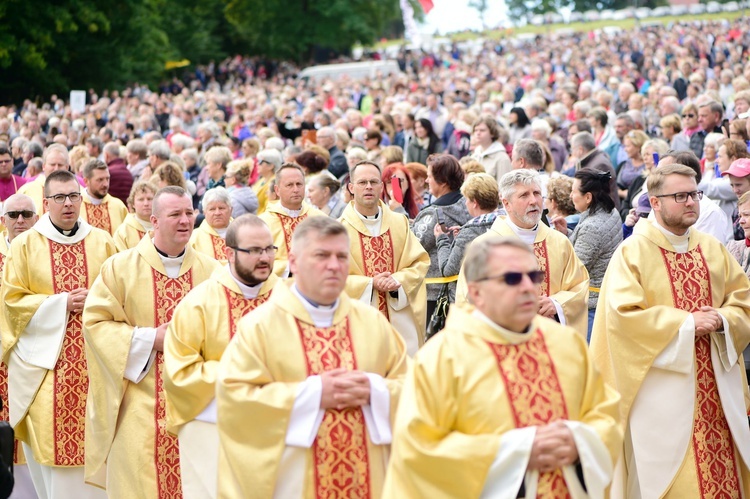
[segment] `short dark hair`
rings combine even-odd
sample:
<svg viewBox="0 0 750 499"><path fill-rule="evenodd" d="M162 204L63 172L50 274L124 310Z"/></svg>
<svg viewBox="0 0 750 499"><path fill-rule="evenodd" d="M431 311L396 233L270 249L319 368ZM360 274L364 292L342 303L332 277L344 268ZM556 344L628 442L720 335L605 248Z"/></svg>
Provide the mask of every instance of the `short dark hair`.
<svg viewBox="0 0 750 499"><path fill-rule="evenodd" d="M95 170L103 170L108 171L108 167L103 161L96 159L92 159L87 162L83 169L83 175L85 179L91 179Z"/></svg>
<svg viewBox="0 0 750 499"><path fill-rule="evenodd" d="M600 210L600 209L608 213L615 209L614 201L610 195L610 184L612 177L610 173L601 171L591 167L586 167L579 170L575 173L574 178L580 181L580 189L581 194L592 193L592 198L588 213L593 214Z"/></svg>
<svg viewBox="0 0 750 499"><path fill-rule="evenodd" d="M363 166L367 166L367 165L376 167L379 173L383 173L381 167L376 163L372 161L368 160L362 160L357 163L350 169L349 176L350 182L354 175L354 174L358 167Z"/></svg>
<svg viewBox="0 0 750 499"><path fill-rule="evenodd" d="M253 214L247 213L235 219L229 224L225 237L226 247L236 247L238 243L237 238L238 233L242 227L248 226L265 227L268 229L268 225L259 217Z"/></svg>
<svg viewBox="0 0 750 499"><path fill-rule="evenodd" d="M585 119L579 119L581 120L576 120L573 124L576 128L579 133L585 131L590 133L593 130L589 121Z"/></svg>
<svg viewBox="0 0 750 499"><path fill-rule="evenodd" d="M305 173L303 169L299 164L295 163L288 163L281 164L281 167L276 171L274 180L276 185L278 185L280 181L281 175L284 170L293 169L299 171L303 178L304 181L305 177Z"/></svg>
<svg viewBox="0 0 750 499"><path fill-rule="evenodd" d="M11 152L6 143L1 143L0 146L0 155L6 155L4 154L12 155Z"/></svg>
<svg viewBox="0 0 750 499"><path fill-rule="evenodd" d="M78 185L78 182L75 175L71 172L67 170L56 170L51 173L46 177L44 187L44 195L49 197L49 185L54 182L59 183L63 183L73 181Z"/></svg>
<svg viewBox="0 0 750 499"><path fill-rule="evenodd" d="M438 183L447 184L451 191L459 191L465 179L465 173L461 167L459 161L453 156L449 154L434 154L427 158L428 167L431 167L431 174L433 179Z"/></svg>

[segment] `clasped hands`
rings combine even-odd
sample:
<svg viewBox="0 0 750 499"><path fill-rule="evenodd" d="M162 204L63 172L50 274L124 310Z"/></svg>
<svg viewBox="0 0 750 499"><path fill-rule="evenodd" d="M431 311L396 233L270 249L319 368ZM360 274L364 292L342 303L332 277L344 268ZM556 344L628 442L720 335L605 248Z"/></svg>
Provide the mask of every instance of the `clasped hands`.
<svg viewBox="0 0 750 499"><path fill-rule="evenodd" d="M527 468L529 470L537 470L541 473L551 472L559 468L574 464L579 458L572 432L563 422L558 420L547 425L537 427Z"/></svg>
<svg viewBox="0 0 750 499"><path fill-rule="evenodd" d="M365 373L361 371L353 371L340 368L325 372L320 375L322 384L322 390L320 406L321 409L335 409L339 410L349 408L353 408L370 404L370 383L369 379Z"/></svg>
<svg viewBox="0 0 750 499"><path fill-rule="evenodd" d="M377 291L386 292L394 291L398 290L401 286L401 284L393 278L391 272L382 272L373 276L373 286Z"/></svg>
<svg viewBox="0 0 750 499"><path fill-rule="evenodd" d="M88 289L84 288L77 288L70 291L67 298L66 308L68 312L77 313L82 312L86 298L88 293Z"/></svg>
<svg viewBox="0 0 750 499"><path fill-rule="evenodd" d="M714 332L723 331L723 319L715 308L707 306L703 306L697 311L692 313L695 324L695 336L700 337Z"/></svg>

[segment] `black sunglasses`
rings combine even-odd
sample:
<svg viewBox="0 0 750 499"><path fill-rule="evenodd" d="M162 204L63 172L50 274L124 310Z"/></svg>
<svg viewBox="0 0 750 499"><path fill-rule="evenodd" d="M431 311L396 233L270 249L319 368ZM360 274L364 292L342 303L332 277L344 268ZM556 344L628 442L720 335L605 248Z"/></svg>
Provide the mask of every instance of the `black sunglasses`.
<svg viewBox="0 0 750 499"><path fill-rule="evenodd" d="M489 276L476 280L476 282L491 280L498 280L511 286L515 286L521 283L524 276L528 276L534 284L539 284L543 282L545 274L542 270L535 270L527 273L517 272L509 272L499 275L493 276Z"/></svg>
<svg viewBox="0 0 750 499"><path fill-rule="evenodd" d="M20 211L9 211L5 213L5 217L6 216L14 220L21 216L25 219L31 219L35 214L35 212L28 210L24 210Z"/></svg>

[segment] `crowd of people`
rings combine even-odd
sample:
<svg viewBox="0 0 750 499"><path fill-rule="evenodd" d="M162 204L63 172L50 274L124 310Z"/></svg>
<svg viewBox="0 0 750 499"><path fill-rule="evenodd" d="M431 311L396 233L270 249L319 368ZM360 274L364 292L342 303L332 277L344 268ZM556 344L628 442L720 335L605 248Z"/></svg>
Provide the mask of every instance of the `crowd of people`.
<svg viewBox="0 0 750 499"><path fill-rule="evenodd" d="M606 497L713 497L750 495L750 441L748 385L750 322L750 75L743 63L750 50L750 21L640 27L618 33L554 34L528 41L487 42L478 54L458 50L399 54L400 74L363 80L296 81L290 67L237 56L153 90L141 86L89 96L84 113L74 112L64 100L0 107L0 186L2 241L0 416L15 428L16 497L344 497Z"/></svg>

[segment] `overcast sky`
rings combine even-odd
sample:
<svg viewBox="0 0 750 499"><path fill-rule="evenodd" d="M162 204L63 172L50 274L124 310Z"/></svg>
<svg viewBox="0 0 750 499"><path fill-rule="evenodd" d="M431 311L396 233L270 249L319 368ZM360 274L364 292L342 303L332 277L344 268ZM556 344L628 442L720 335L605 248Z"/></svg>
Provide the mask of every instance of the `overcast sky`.
<svg viewBox="0 0 750 499"><path fill-rule="evenodd" d="M455 31L461 31L465 29L480 30L483 26L477 10L468 7L469 0L433 0L434 7L426 17L425 22L420 28L420 32L431 35L436 29L442 34ZM489 7L485 16L487 26L491 28L497 26L505 17L505 8L503 0L488 0Z"/></svg>

